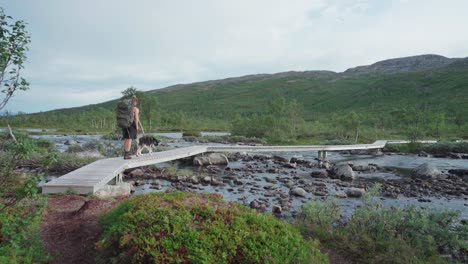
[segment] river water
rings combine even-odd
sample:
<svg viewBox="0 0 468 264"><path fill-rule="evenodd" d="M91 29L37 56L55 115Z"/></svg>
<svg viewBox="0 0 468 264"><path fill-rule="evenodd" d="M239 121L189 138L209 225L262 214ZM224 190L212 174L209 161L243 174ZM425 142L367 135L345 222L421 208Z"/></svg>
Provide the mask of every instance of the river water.
<svg viewBox="0 0 468 264"><path fill-rule="evenodd" d="M290 189L279 181L286 179L301 178L310 180L310 171L304 168L292 169L283 168L279 173L270 173L260 172L243 178L246 184L241 186L229 185L223 186L197 185L190 191L199 192L219 192L225 200L248 204L255 199L268 202L267 212L271 210L272 205L280 203L278 196L265 197L264 186L274 185L274 192L288 194ZM441 158L430 158L411 155L400 155L396 154L379 156L344 154L337 152L329 152L328 158L333 164L351 162L356 165L367 165L371 163L382 167L395 168L402 173L385 172L367 173L358 174L358 180L364 180L375 181L405 177L405 173L424 163L430 163L442 171L453 169L468 169L468 160ZM422 197L402 197L401 195L397 198L375 197L387 206L403 206L414 204L418 206L439 209L451 209L460 211L463 219L468 219L468 197L423 197L431 201L430 203L417 201ZM73 140L83 144L92 141L106 142L117 146L121 145L122 141L113 141L103 140L101 135L36 135L35 138L45 138L55 141L57 150L64 152L67 148L66 141ZM150 192L164 192L174 184L165 180L157 179L155 180L144 180L142 185L137 186L135 194ZM166 145L170 147L180 147L189 146L195 144L182 139L182 133L170 132L168 133L158 133L154 135L168 138ZM234 170L239 169L242 175L242 168L249 166L269 166L253 161L230 160L228 172L225 166L221 167L220 174L223 176ZM291 199L292 207L285 215L290 216L300 211L301 205L312 199L324 199L324 197L315 195L311 193L307 193L306 197ZM341 207L343 216L347 217L352 213L353 209L361 203L360 199L355 198L335 199ZM296 157L305 160L313 161L318 156L317 152L277 152L262 154L279 155L286 158ZM325 179L311 179L316 183L321 183L325 185L331 197L341 189L331 182ZM191 170L194 175L200 174L200 168L192 166L181 165L176 162L155 165L159 167L176 166L181 169ZM208 132L203 132L202 135L219 136L228 135L228 133ZM275 184L271 184L273 179L280 180ZM158 184L158 188L153 187Z"/></svg>

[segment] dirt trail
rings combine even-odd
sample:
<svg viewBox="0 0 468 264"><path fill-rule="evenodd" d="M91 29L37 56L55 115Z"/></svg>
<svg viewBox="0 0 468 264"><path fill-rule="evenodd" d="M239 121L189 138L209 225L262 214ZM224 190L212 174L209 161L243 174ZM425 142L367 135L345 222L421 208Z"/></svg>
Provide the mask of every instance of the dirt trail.
<svg viewBox="0 0 468 264"><path fill-rule="evenodd" d="M84 264L89 263L95 263L96 252L95 247L101 233L101 229L98 224L98 219L101 214L108 211L125 198L118 198L105 200L91 199L82 196L74 195L64 195L49 198L48 208L41 227L41 236L47 250L52 256L51 264L76 263Z"/></svg>

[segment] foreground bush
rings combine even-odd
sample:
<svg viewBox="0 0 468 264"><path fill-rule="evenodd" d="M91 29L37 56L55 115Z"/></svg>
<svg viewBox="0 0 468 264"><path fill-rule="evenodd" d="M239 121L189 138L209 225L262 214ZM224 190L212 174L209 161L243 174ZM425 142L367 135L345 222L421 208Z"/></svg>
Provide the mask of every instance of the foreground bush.
<svg viewBox="0 0 468 264"><path fill-rule="evenodd" d="M115 209L102 217L100 221L104 229L100 245L102 262L125 263L177 263L181 262L198 263L326 263L328 259L317 250L317 242L308 242L303 239L296 229L287 223L276 219L269 215L259 214L253 210L235 203L223 201L219 195L213 194L195 194L175 192L176 193L153 193L137 196L121 204Z"/></svg>
<svg viewBox="0 0 468 264"><path fill-rule="evenodd" d="M46 263L49 259L42 244L39 231L40 223L42 219L42 214L47 202L45 198L41 196L36 196L34 200L24 199L16 204L12 207L5 208L0 211L0 263Z"/></svg>
<svg viewBox="0 0 468 264"><path fill-rule="evenodd" d="M322 241L340 250L360 263L447 263L451 261L468 262L468 226L460 223L460 211L436 211L410 206L402 208L384 208L380 203L373 201L370 195L363 197L362 206L356 209L353 215L346 223L338 223L339 213L336 209L336 203L311 202L304 206L302 221L300 225L305 232L319 237Z"/></svg>

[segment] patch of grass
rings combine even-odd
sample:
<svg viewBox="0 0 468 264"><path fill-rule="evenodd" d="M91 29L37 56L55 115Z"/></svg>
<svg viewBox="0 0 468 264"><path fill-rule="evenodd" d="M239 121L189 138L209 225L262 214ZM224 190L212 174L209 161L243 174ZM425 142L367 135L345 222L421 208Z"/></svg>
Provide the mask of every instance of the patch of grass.
<svg viewBox="0 0 468 264"><path fill-rule="evenodd" d="M80 157L73 153L59 153L55 158L50 164L47 169L48 172L67 172L72 171L86 165L98 160L98 158L92 157Z"/></svg>
<svg viewBox="0 0 468 264"><path fill-rule="evenodd" d="M327 258L317 250L318 242L305 241L296 229L289 224L276 219L270 215L260 214L253 210L235 203L223 201L219 195L211 194L195 194L175 192L171 193L153 193L137 196L121 204L115 209L102 217L99 221L105 230L98 244L101 254L101 261L119 263L177 263L181 262L190 263L328 263Z"/></svg>
<svg viewBox="0 0 468 264"><path fill-rule="evenodd" d="M362 206L357 208L349 220L345 223L338 222L339 214L334 203L330 202L325 203L311 202L304 206L302 222L297 223L305 233L320 237L322 242L340 250L360 263L448 263L452 261L464 262L468 260L468 226L460 222L460 212L447 210L437 211L410 206L402 208L386 208L372 198L377 189L365 195L362 202Z"/></svg>
<svg viewBox="0 0 468 264"><path fill-rule="evenodd" d="M441 154L445 155L451 152L458 153L468 153L468 142L440 142L432 144L427 144L415 142L411 142L407 144L387 144L384 149L387 151L405 153L418 153L422 151L426 152L430 154Z"/></svg>
<svg viewBox="0 0 468 264"><path fill-rule="evenodd" d="M184 131L182 135L184 137L201 137L201 133L200 131L192 130L186 130L188 131Z"/></svg>

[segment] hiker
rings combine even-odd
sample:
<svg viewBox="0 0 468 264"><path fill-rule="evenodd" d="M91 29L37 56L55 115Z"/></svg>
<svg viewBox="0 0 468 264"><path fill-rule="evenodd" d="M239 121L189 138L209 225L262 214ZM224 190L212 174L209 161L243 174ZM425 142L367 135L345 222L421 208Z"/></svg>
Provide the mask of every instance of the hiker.
<svg viewBox="0 0 468 264"><path fill-rule="evenodd" d="M132 139L136 139L137 138L139 119L139 110L137 106L138 102L138 100L136 96L132 96L131 101L131 103L133 107L133 121L129 127L122 128L123 135L124 141L123 145L124 147L124 159L131 159L130 152L132 141Z"/></svg>

